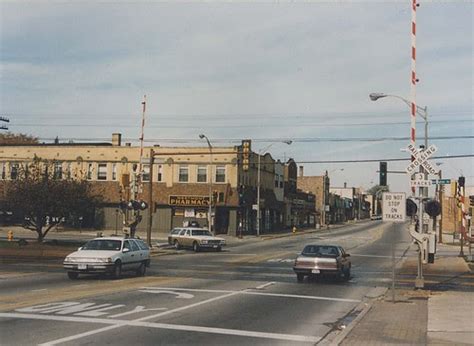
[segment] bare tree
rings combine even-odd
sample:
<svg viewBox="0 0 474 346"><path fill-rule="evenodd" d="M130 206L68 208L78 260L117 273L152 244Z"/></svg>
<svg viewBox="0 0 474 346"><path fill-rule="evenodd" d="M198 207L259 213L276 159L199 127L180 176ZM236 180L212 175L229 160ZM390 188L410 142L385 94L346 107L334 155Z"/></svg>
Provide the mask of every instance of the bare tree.
<svg viewBox="0 0 474 346"><path fill-rule="evenodd" d="M6 185L5 204L16 214L22 216L25 220L23 227L36 232L38 241L41 242L50 230L65 219L81 216L93 210L99 201L97 196L92 195L89 182L83 179L76 179L62 176L55 167L54 161L49 161L36 158L32 162L19 170L17 179L11 181Z"/></svg>
<svg viewBox="0 0 474 346"><path fill-rule="evenodd" d="M25 134L16 134L9 132L5 132L7 133L0 133L0 145L9 145L28 144L38 144L38 138Z"/></svg>

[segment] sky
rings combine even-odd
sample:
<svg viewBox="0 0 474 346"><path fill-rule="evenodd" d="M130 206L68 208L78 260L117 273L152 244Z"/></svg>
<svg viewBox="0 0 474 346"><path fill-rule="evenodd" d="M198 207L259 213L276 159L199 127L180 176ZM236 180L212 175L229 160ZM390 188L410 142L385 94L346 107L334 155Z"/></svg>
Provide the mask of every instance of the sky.
<svg viewBox="0 0 474 346"><path fill-rule="evenodd" d="M400 99L389 97L373 102L367 96L372 92L381 92L409 99L411 58L411 1L307 1L222 2L88 1L0 1L0 115L10 118L10 132L31 134L43 141L110 141L112 132L122 133L126 141L136 142L140 135L142 98L147 97L145 139L147 144L205 146L198 134L205 133L214 146L238 145L242 139L252 139L254 152L268 150L275 159L285 160L291 158L304 167L305 175L322 175L327 169L333 186L350 186L368 188L378 183L378 161L410 158L403 150L409 144L410 122L409 107ZM417 105L428 108L429 142L439 148L432 163L442 170L443 177L454 179L464 174L468 185L474 185L474 157L452 158L448 156L474 154L473 97L473 2L454 1L421 1L417 13ZM390 191L409 191L409 177L402 173L388 173ZM403 172L410 161L389 161L387 170ZM424 141L424 121L417 117L417 146ZM375 160L367 163L318 163L318 161ZM282 140L293 140L291 145L282 144Z"/></svg>

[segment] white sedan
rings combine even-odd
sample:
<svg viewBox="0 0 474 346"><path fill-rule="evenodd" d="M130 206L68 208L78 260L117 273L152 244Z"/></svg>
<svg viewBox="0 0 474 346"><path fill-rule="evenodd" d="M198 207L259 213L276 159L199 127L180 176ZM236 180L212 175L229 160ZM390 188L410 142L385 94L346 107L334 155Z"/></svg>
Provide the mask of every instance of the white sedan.
<svg viewBox="0 0 474 346"><path fill-rule="evenodd" d="M117 237L101 237L89 241L83 246L76 251L68 255L63 262L63 266L66 271L70 279L77 279L79 274L87 274L108 273L112 274L114 278L119 278L123 271L132 270L141 276L145 275L146 269L150 264L150 251L148 246L140 239Z"/></svg>

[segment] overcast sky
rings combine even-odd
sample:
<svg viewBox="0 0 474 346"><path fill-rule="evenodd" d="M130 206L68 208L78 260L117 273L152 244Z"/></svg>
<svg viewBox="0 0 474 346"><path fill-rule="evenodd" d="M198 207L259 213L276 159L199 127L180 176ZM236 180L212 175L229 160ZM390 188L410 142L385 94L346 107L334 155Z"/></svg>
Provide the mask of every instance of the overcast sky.
<svg viewBox="0 0 474 346"><path fill-rule="evenodd" d="M198 134L205 133L215 145L237 144L243 138L253 139L253 150L261 150L273 143L270 151L275 158L283 159L292 157L298 162L402 158L409 157L399 149L407 146L410 127L408 107L401 100L386 98L373 102L367 97L370 92L383 92L410 98L411 1L266 2L257 4L248 2L203 2L185 3L144 1L112 2L44 2L0 2L0 115L10 117L10 131L31 134L49 142L57 136L62 139L109 141L113 132L119 132L131 142L139 138L142 97L146 93L148 101L145 140L163 145L200 145ZM466 1L422 1L417 13L417 70L420 81L417 87L418 105L428 107L430 142L438 147L438 156L474 154L473 140L452 137L474 137L473 116L473 3ZM332 184L369 187L378 182L378 163L362 163L326 164L304 163L306 175L318 175L329 169ZM456 178L461 174L466 175L468 184L473 184L474 162L472 158L437 160L445 178ZM409 191L409 178L404 174L389 174L391 191ZM404 170L409 161L388 163L389 170ZM419 145L424 137L423 120L419 118L417 133ZM290 147L280 142L289 138L295 142Z"/></svg>

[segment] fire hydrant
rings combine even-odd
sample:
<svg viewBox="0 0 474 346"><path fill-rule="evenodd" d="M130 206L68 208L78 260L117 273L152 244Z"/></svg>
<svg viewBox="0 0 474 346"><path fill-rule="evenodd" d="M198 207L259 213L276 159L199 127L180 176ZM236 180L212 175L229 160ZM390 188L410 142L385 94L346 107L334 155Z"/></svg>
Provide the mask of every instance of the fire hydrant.
<svg viewBox="0 0 474 346"><path fill-rule="evenodd" d="M296 226L293 226L292 231L293 234L296 234L297 229Z"/></svg>
<svg viewBox="0 0 474 346"><path fill-rule="evenodd" d="M9 230L11 231L8 231L7 236L8 241L12 241L13 239L13 231Z"/></svg>

